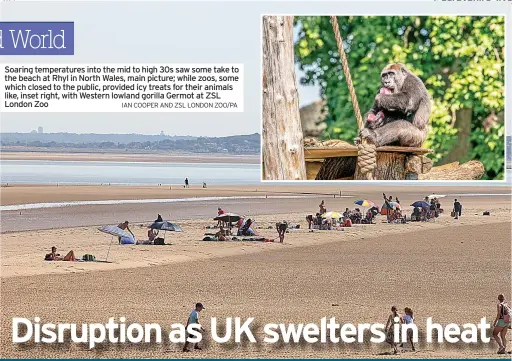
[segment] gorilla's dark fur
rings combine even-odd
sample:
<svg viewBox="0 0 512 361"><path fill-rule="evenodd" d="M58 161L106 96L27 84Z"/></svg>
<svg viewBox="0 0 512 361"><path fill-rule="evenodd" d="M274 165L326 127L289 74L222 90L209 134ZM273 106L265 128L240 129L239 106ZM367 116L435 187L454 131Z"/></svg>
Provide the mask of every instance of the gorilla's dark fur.
<svg viewBox="0 0 512 361"><path fill-rule="evenodd" d="M428 124L431 112L431 104L430 97L421 79L412 73L401 63L387 65L381 72L381 80L382 86L390 90L391 94L377 94L372 107L366 116L365 128L360 131L360 138L355 139L357 143L363 137L379 146L395 144L408 147L420 147L427 136L428 130ZM377 117L372 121L373 115L383 111L384 117Z"/></svg>

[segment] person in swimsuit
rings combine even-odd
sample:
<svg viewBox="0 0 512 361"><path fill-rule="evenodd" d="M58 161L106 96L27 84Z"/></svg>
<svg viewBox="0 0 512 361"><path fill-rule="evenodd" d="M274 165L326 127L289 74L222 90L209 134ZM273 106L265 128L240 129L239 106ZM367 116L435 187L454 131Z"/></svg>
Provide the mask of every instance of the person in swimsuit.
<svg viewBox="0 0 512 361"><path fill-rule="evenodd" d="M392 345L393 347L393 353L396 354L398 353L397 346L398 343L395 342L394 337L394 330L395 324L401 324L401 320L400 316L397 311L397 307L392 305L391 309L391 313L388 318L385 329L386 333L386 342Z"/></svg>
<svg viewBox="0 0 512 361"><path fill-rule="evenodd" d="M45 255L45 260L50 261L76 261L76 258L73 250L69 251L64 257L61 257L60 254L56 254L57 250L55 246L54 245L51 249L51 253Z"/></svg>
<svg viewBox="0 0 512 361"><path fill-rule="evenodd" d="M135 237L132 231L130 230L129 225L129 221L125 221L125 222L119 224L118 227L123 230L128 231L134 238L135 240ZM121 243L121 238L123 237L118 237L119 243L120 245Z"/></svg>
<svg viewBox="0 0 512 361"><path fill-rule="evenodd" d="M327 212L327 209L326 209L324 200L322 200L320 205L319 206L319 214L322 215Z"/></svg>
<svg viewBox="0 0 512 361"><path fill-rule="evenodd" d="M508 329L511 325L510 316L510 309L505 302L504 294L500 294L498 297L497 310L497 314L494 323L493 336L495 340L498 344L499 348L497 354L505 354L507 342L506 341L506 336Z"/></svg>

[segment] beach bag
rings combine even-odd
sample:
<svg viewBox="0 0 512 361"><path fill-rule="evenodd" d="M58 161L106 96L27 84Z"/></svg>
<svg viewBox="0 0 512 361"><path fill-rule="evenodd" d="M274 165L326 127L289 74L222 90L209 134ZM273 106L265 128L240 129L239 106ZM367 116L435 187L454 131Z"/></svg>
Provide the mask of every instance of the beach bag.
<svg viewBox="0 0 512 361"><path fill-rule="evenodd" d="M451 217L455 217L456 216L456 212L454 211L451 212Z"/></svg>
<svg viewBox="0 0 512 361"><path fill-rule="evenodd" d="M84 261L88 261L92 262L96 261L96 260L95 256L90 254L87 254L82 257L83 262Z"/></svg>
<svg viewBox="0 0 512 361"><path fill-rule="evenodd" d="M165 245L165 243L164 239L159 237L159 238L154 239L154 245Z"/></svg>
<svg viewBox="0 0 512 361"><path fill-rule="evenodd" d="M505 324L510 324L511 322L511 316L512 308L506 303L502 303L502 311L503 319Z"/></svg>

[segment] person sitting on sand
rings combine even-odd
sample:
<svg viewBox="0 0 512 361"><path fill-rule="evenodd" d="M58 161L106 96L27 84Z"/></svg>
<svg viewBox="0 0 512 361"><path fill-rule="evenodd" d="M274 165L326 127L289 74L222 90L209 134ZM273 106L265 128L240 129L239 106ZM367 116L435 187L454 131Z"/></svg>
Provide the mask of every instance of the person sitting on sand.
<svg viewBox="0 0 512 361"><path fill-rule="evenodd" d="M151 242L155 241L154 240L158 235L159 231L154 229L149 229L148 232L148 240Z"/></svg>
<svg viewBox="0 0 512 361"><path fill-rule="evenodd" d="M128 231L134 238L135 240L135 236L131 230L130 231L129 225L129 221L124 221L124 222L119 224L118 227L119 228L123 230ZM118 237L119 241L119 244L121 244L121 238L123 237Z"/></svg>
<svg viewBox="0 0 512 361"><path fill-rule="evenodd" d="M398 342L395 342L394 335L394 330L395 324L401 324L401 320L400 316L397 311L397 307L392 305L391 309L391 313L388 318L385 329L386 335L386 342L392 345L393 347L393 353L396 354L398 353L397 346Z"/></svg>
<svg viewBox="0 0 512 361"><path fill-rule="evenodd" d="M402 318L403 323L406 324L414 324L414 320L412 308L406 307L404 310L405 315ZM407 333L407 339L410 344L411 344L412 350L412 351L416 351L415 348L413 341L413 330L408 328ZM401 345L403 348L403 343Z"/></svg>
<svg viewBox="0 0 512 361"><path fill-rule="evenodd" d="M349 208L346 208L344 212L343 213L343 217L345 218L349 218L351 214L351 210L350 212Z"/></svg>
<svg viewBox="0 0 512 361"><path fill-rule="evenodd" d="M64 257L61 257L60 254L56 254L57 250L55 246L54 245L51 249L51 253L45 255L45 260L48 261L76 261L75 255L73 250L69 251Z"/></svg>
<svg viewBox="0 0 512 361"><path fill-rule="evenodd" d="M230 233L222 226L221 225L219 231L215 233L215 236L219 238L223 237L225 241L225 237L229 235L228 233Z"/></svg>
<svg viewBox="0 0 512 361"><path fill-rule="evenodd" d="M238 233L239 236L254 236L256 235L254 231L251 228L253 221L249 218L240 229Z"/></svg>
<svg viewBox="0 0 512 361"><path fill-rule="evenodd" d="M498 344L499 348L497 354L505 354L507 345L506 336L508 330L511 326L511 309L505 301L505 298L503 294L499 294L498 297L497 310L497 314L494 323L493 333L493 337Z"/></svg>

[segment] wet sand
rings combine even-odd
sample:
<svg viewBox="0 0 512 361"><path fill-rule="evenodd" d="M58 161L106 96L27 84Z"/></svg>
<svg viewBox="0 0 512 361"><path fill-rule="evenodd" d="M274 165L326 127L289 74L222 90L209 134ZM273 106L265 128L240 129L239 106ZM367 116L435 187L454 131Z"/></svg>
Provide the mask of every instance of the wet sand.
<svg viewBox="0 0 512 361"><path fill-rule="evenodd" d="M256 164L260 164L260 155L211 154L207 153L203 154L157 154L131 153L127 154L111 153L102 153L96 152L92 153L82 152L33 152L11 151L2 151L0 154L0 159L5 160L39 160L62 161L89 161L112 162L163 162L186 163L233 163Z"/></svg>

